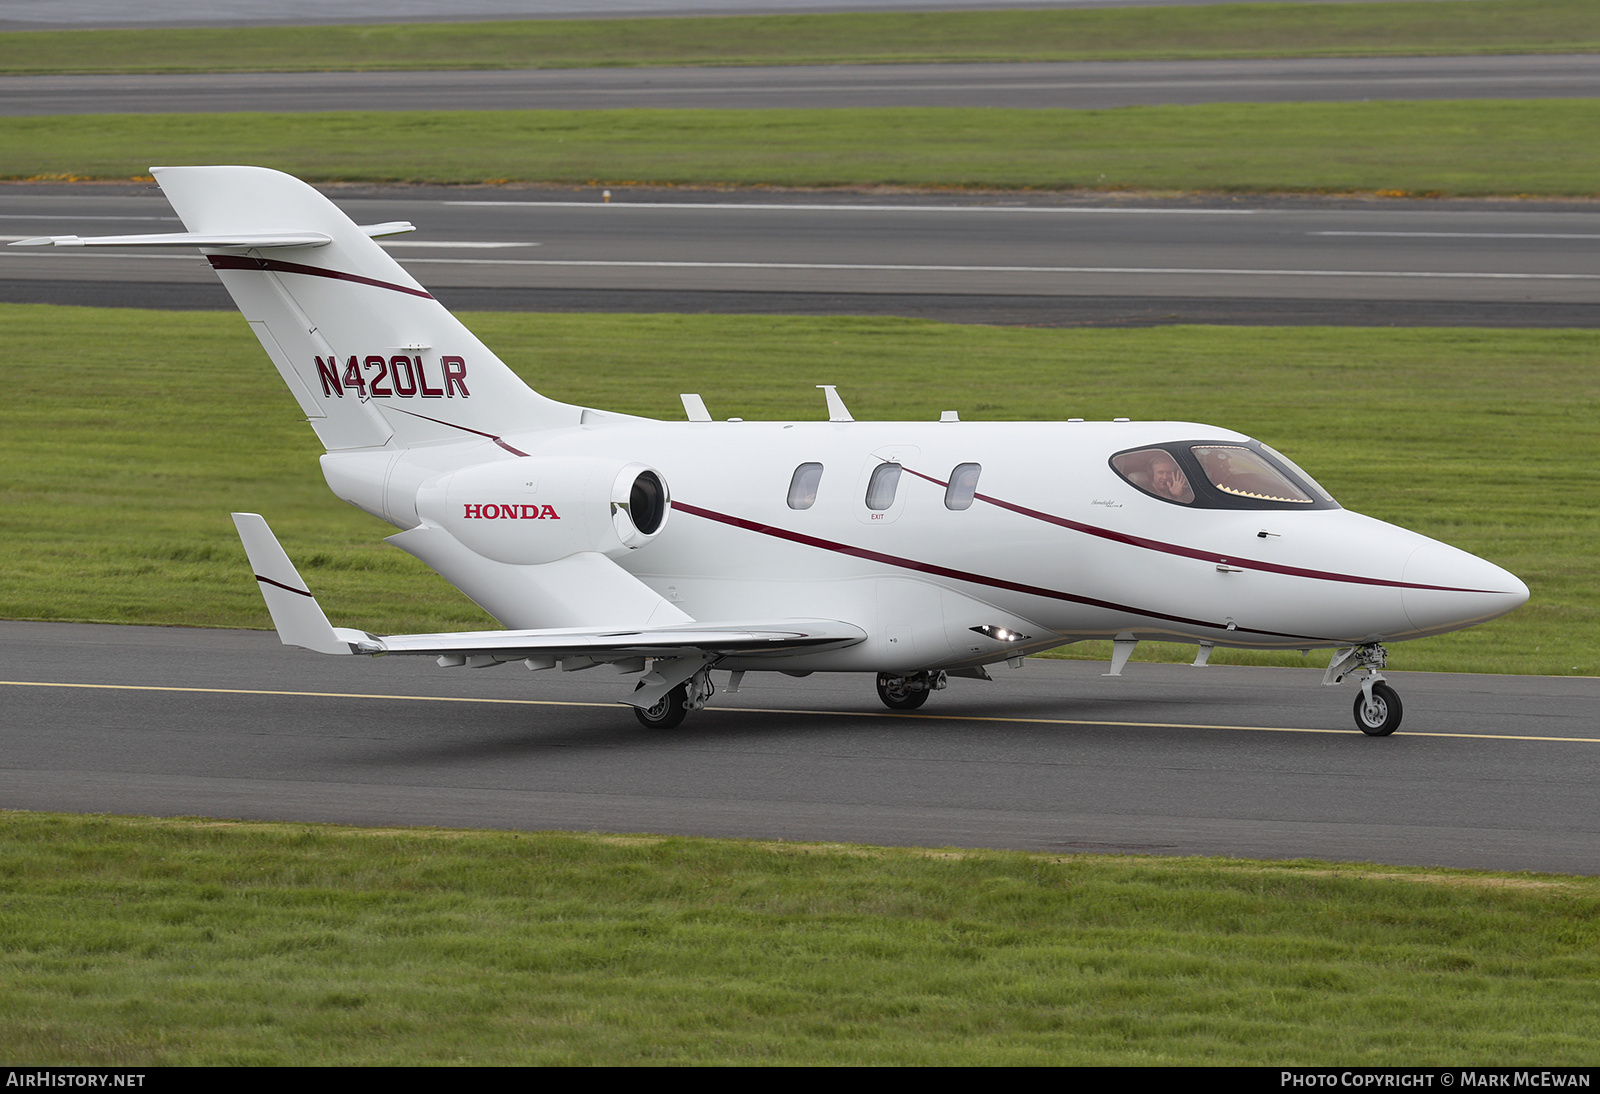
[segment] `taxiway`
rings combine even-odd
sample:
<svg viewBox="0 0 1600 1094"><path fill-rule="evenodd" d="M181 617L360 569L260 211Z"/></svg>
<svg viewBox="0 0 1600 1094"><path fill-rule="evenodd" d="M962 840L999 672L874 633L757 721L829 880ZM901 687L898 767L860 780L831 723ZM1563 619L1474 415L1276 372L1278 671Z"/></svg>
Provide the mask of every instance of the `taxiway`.
<svg viewBox="0 0 1600 1094"><path fill-rule="evenodd" d="M1393 738L1365 738L1348 725L1353 687L1320 688L1320 671L1133 664L1123 678L1103 678L1104 663L1035 660L988 683L958 680L913 716L878 707L869 677L758 674L671 733L646 731L614 697L627 684L610 671L440 670L424 659L328 658L282 647L272 633L0 622L0 659L7 665L0 730L0 806L8 808L377 824L624 831L925 846L982 846L1044 851L1328 859L1600 874L1600 816L1593 808L1593 769L1600 752L1600 679L1393 673L1407 706L1406 723Z"/></svg>

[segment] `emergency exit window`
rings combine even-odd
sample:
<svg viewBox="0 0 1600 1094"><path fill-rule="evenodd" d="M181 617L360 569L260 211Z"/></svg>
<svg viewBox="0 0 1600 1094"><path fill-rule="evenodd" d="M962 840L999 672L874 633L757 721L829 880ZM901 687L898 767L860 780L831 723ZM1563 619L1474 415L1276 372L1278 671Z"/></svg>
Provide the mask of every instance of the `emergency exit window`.
<svg viewBox="0 0 1600 1094"><path fill-rule="evenodd" d="M868 484L865 501L868 510L880 511L887 510L893 505L902 468L899 463L883 463L874 468Z"/></svg>

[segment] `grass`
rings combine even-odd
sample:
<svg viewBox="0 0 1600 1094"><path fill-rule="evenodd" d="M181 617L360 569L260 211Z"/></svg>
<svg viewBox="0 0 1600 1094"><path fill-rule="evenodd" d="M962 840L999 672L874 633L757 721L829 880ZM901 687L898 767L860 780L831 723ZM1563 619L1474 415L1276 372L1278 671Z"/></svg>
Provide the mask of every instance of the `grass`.
<svg viewBox="0 0 1600 1094"><path fill-rule="evenodd" d="M1234 4L1203 8L832 14L368 26L41 31L0 33L0 73L524 68L639 65L712 65L1095 60L1286 56L1460 54L1488 52L1578 52L1600 49L1600 16L1591 0L1457 0L1358 4Z"/></svg>
<svg viewBox="0 0 1600 1094"><path fill-rule="evenodd" d="M152 164L251 163L283 170L310 181L628 183L713 186L856 186L1334 192L1357 191L1420 195L1592 195L1600 192L1600 143L1574 138L1600 128L1600 100L1529 100L1418 103L1240 104L1121 108L1101 111L972 109L668 110L447 112L347 112L316 114L112 115L0 118L0 178L113 179L144 177Z"/></svg>
<svg viewBox="0 0 1600 1094"><path fill-rule="evenodd" d="M1593 879L1321 864L913 850L645 837L394 830L0 813L6 898L0 908L0 1057L32 1065L503 1064L872 1064L1593 1065L1600 1002L1600 883Z"/></svg>
<svg viewBox="0 0 1600 1094"><path fill-rule="evenodd" d="M1392 648L1396 669L1600 675L1600 558L1593 549L1600 527L1589 456L1600 448L1600 380L1592 366L1600 335L1587 331L1170 327L1140 330L1048 330L959 326L904 319L496 314L467 315L467 322L536 388L556 398L647 416L681 418L678 391L705 390L718 417L813 419L823 415L813 383L838 382L859 419L929 420L954 407L968 420L1149 418L1208 421L1266 439L1315 474L1347 507L1432 535L1508 567L1531 585L1532 602L1507 618L1464 632ZM240 319L232 314L142 312L13 305L0 307L10 397L0 412L0 503L7 521L0 547L0 618L265 627L268 621L227 514L242 509L266 514L337 624L393 633L492 626L478 610L409 557L378 542L391 529L333 499L319 477L316 440ZM1217 662L1278 663L1286 656L1218 652ZM1153 649L1158 656L1192 656L1192 649Z"/></svg>

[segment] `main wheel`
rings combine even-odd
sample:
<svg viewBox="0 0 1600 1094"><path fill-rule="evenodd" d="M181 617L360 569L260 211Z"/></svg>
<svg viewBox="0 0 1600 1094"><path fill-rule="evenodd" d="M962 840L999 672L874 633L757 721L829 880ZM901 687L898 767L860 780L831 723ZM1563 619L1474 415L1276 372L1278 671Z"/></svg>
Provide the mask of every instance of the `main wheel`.
<svg viewBox="0 0 1600 1094"><path fill-rule="evenodd" d="M1370 704L1364 692L1356 694L1354 706L1354 715L1358 728L1367 735L1378 737L1391 735L1401 724L1403 708L1397 693L1387 683L1379 682L1372 686Z"/></svg>
<svg viewBox="0 0 1600 1094"><path fill-rule="evenodd" d="M927 700L930 693L926 688L916 689L909 686L909 681L907 677L881 673L877 677L877 691L881 701L889 708L895 710L913 710L921 707Z"/></svg>
<svg viewBox="0 0 1600 1094"><path fill-rule="evenodd" d="M652 707L635 707L634 711L639 722L648 728L657 729L672 729L684 722L687 712L687 688L685 684L681 684L668 691L664 697Z"/></svg>

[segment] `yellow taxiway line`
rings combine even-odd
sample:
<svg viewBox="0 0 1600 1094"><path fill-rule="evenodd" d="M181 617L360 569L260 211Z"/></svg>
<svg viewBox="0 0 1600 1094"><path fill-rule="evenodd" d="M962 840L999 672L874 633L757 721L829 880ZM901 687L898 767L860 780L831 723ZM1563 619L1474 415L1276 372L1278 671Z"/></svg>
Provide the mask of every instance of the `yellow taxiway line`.
<svg viewBox="0 0 1600 1094"><path fill-rule="evenodd" d="M707 712L905 719L1012 724L1099 726L1118 728L1161 728L1286 733L1351 735L1353 730L1160 722L1113 721L1098 719L1075 719L872 711L842 711L772 708L706 707ZM339 693L254 689L242 689L0 680L0 686L193 693L227 695L265 695L289 697L572 707L615 708L621 702L595 702L389 694ZM1401 736L1461 739L1600 744L1600 738L1434 732L1406 732Z"/></svg>

